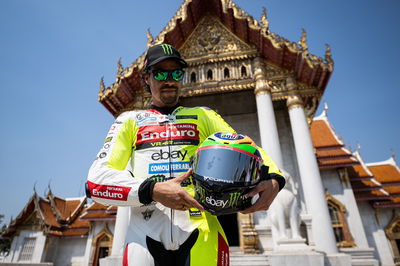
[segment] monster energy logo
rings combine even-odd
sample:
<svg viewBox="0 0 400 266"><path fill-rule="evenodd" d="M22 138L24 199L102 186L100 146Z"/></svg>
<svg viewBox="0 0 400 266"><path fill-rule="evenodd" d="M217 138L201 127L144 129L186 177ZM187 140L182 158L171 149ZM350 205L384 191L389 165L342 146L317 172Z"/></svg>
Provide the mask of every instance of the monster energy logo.
<svg viewBox="0 0 400 266"><path fill-rule="evenodd" d="M168 44L161 44L162 49L163 47L164 54L169 55L173 54L172 46Z"/></svg>
<svg viewBox="0 0 400 266"><path fill-rule="evenodd" d="M228 201L228 206L233 207L237 207L238 201L240 197L241 192L232 192L234 193L230 193L229 202Z"/></svg>
<svg viewBox="0 0 400 266"><path fill-rule="evenodd" d="M196 189L196 191L198 198L199 201L204 201L205 199L205 189L199 186L197 186Z"/></svg>
<svg viewBox="0 0 400 266"><path fill-rule="evenodd" d="M156 176L152 176L149 178L153 181L158 182L164 182L165 180L165 176L163 175L154 175Z"/></svg>

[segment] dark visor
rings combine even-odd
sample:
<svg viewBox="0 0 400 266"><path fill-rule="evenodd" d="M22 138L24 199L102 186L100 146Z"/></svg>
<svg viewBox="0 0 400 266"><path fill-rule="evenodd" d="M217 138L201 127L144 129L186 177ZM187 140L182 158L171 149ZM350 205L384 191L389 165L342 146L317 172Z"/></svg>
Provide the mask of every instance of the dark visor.
<svg viewBox="0 0 400 266"><path fill-rule="evenodd" d="M242 150L224 146L207 146L197 150L197 152L193 162L193 171L197 176L201 176L205 181L218 182L229 184L251 184L258 181L258 170L263 160L258 156Z"/></svg>

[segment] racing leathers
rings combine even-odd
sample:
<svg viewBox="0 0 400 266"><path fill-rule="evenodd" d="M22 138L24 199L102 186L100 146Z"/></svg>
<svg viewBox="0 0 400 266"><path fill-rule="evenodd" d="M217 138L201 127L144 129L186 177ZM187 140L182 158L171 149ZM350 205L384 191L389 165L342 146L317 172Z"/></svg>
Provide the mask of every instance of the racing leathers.
<svg viewBox="0 0 400 266"><path fill-rule="evenodd" d="M141 184L150 179L159 182L165 181L183 174L189 169L190 159L194 154L198 146L210 135L217 132L235 132L215 111L202 107L189 108L178 106L173 111L166 113L155 107L147 110L126 112L120 115L111 127L103 145L89 171L88 180L88 186L92 199L103 204L121 206L131 206L129 227L126 242L130 244L126 248L124 262L133 265L164 265L158 253L177 250L186 245L187 256L170 263L172 265L178 261L185 265L229 265L229 249L225 235L216 217L208 213L193 209L183 211L171 209L157 202L145 204L139 200ZM194 196L194 188L190 178L180 184L188 193ZM269 166L270 172L279 172L275 164L271 161ZM196 259L190 259L196 254ZM131 258L135 258L134 264Z"/></svg>

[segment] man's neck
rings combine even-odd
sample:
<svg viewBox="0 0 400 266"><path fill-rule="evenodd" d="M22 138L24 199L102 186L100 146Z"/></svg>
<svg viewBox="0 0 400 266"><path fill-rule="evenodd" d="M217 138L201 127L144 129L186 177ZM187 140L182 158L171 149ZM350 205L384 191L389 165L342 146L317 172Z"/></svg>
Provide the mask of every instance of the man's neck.
<svg viewBox="0 0 400 266"><path fill-rule="evenodd" d="M178 102L176 105L169 107L171 106L168 106L160 107L153 104L151 105L150 109L154 109L158 111L163 114L171 114L176 108L180 106L180 105Z"/></svg>

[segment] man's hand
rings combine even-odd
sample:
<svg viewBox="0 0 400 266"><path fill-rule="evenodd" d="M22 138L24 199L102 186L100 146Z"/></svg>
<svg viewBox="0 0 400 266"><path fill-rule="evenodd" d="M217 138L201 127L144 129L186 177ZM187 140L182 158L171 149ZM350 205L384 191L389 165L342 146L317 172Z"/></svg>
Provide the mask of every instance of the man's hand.
<svg viewBox="0 0 400 266"><path fill-rule="evenodd" d="M193 197L189 195L187 191L182 188L180 184L188 178L192 174L192 169L189 169L187 172L180 176L172 179L165 182L158 182L154 185L152 197L153 200L159 202L165 206L173 209L182 210L186 210L190 208L196 208L201 211L205 211L202 205L196 201Z"/></svg>
<svg viewBox="0 0 400 266"><path fill-rule="evenodd" d="M256 211L264 210L268 210L268 209L272 202L275 198L279 191L279 185L277 181L273 179L269 179L271 180L262 181L252 190L247 194L248 196L252 197L256 195L257 194L259 194L259 197L257 201L250 207L242 211L241 212L241 213L246 214L252 213Z"/></svg>

